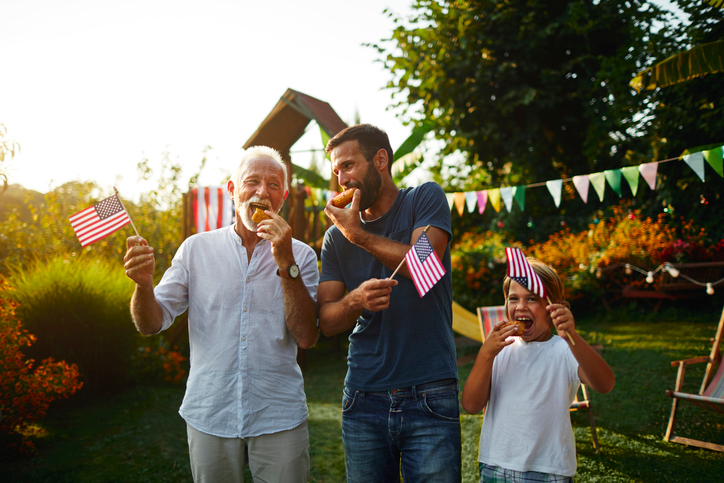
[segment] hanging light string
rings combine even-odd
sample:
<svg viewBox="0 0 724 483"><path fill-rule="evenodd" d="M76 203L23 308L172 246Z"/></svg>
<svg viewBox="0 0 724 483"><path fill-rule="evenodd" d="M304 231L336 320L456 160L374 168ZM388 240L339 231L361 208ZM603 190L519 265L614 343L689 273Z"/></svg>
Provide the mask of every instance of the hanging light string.
<svg viewBox="0 0 724 483"><path fill-rule="evenodd" d="M660 271L665 271L674 278L680 277L685 279L696 286L706 287L706 293L710 295L714 295L714 290L713 286L724 282L724 277L714 282L702 282L693 279L685 274L682 273L669 262L665 262L664 264L660 265L653 271L648 271L627 263L620 263L597 269L596 276L597 278L601 278L603 272L623 267L625 268L626 274L631 274L634 270L646 276L646 281L649 285L654 283L654 275Z"/></svg>

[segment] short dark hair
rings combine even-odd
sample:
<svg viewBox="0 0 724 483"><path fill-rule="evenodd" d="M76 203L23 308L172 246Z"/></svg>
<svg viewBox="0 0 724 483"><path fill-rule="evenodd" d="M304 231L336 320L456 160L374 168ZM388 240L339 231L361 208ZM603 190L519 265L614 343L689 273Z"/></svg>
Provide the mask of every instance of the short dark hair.
<svg viewBox="0 0 724 483"><path fill-rule="evenodd" d="M394 156L387 133L379 128L370 124L358 124L344 129L338 133L328 141L325 151L328 155L335 148L348 141L357 140L360 151L368 162L372 161L375 155L380 149L384 149L387 153L388 157L388 172L391 173L391 167L394 160Z"/></svg>

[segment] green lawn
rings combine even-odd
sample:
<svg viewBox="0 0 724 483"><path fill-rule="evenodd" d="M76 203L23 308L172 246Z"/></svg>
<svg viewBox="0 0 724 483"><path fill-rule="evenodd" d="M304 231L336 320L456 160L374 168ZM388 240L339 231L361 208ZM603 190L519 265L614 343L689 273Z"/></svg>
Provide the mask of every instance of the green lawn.
<svg viewBox="0 0 724 483"><path fill-rule="evenodd" d="M630 309L577 321L579 329L586 340L603 346L602 353L617 375L616 388L608 395L592 395L601 450L599 455L594 454L585 413L572 413L578 452L578 482L663 482L707 482L722 481L724 454L666 443L662 439L672 402L663 393L674 385L675 369L669 366L671 360L708 354L719 314L669 309L657 314ZM3 457L0 466L4 481L23 482L82 482L191 481L187 456L185 425L177 413L184 387L159 385L137 387L112 397L80 402L69 401L51 410L43 425L46 434L35 439L39 454L33 457ZM305 378L310 414L312 482L338 482L345 480L339 404L346 367L344 353L332 354L330 340L322 340L318 347L308 352ZM679 434L724 444L724 415L705 412L692 405L683 404L679 419ZM477 482L477 446L482 417L462 414L463 482ZM704 369L693 367L687 371L687 390L697 391ZM476 345L460 345L458 352L461 361L478 351ZM472 360L459 366L461 388L472 366Z"/></svg>

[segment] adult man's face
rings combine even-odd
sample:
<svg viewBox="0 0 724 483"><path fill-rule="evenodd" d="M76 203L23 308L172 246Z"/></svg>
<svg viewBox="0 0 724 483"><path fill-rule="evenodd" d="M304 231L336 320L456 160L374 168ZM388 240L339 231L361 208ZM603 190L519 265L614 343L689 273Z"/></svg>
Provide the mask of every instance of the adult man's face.
<svg viewBox="0 0 724 483"><path fill-rule="evenodd" d="M338 178L338 183L346 189L355 188L360 190L361 196L359 209L363 211L371 207L376 201L380 191L382 182L381 175L377 170L373 161L368 161L362 153L356 140L352 140L343 143L332 150L330 154L334 173Z"/></svg>
<svg viewBox="0 0 724 483"><path fill-rule="evenodd" d="M280 164L270 156L260 155L246 161L235 180L229 182L229 190L233 192L237 213L237 220L240 218L244 226L251 231L256 231L257 225L251 218L257 207L263 210L271 210L278 214L282 206L285 198L285 187L284 172Z"/></svg>

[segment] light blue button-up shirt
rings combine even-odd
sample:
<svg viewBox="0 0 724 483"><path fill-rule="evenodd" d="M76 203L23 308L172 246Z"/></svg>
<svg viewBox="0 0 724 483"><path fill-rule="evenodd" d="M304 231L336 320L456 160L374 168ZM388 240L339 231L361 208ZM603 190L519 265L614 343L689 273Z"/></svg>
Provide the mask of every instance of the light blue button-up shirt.
<svg viewBox="0 0 724 483"><path fill-rule="evenodd" d="M250 261L233 226L195 235L184 241L154 293L163 310L163 331L171 326L176 316L189 309L190 370L185 394L179 413L188 424L205 433L221 437L251 437L292 429L306 420L308 415L301 371L296 361L297 347L285 324L283 292L280 279L276 274L277 266L271 254L271 242L264 240L258 241ZM312 248L297 240L292 240L294 258L300 269L302 279L311 297L315 302L319 276L316 255Z"/></svg>

